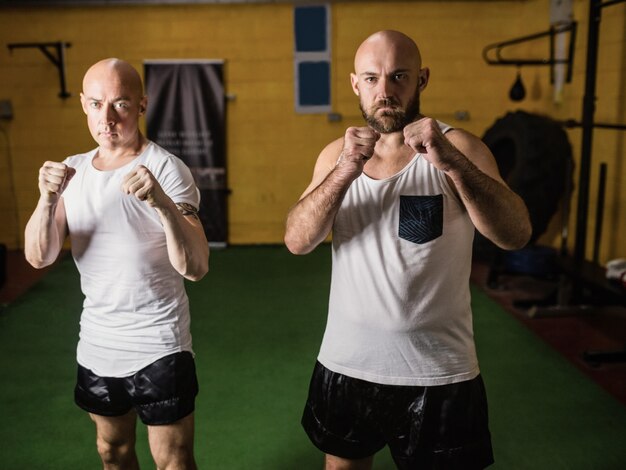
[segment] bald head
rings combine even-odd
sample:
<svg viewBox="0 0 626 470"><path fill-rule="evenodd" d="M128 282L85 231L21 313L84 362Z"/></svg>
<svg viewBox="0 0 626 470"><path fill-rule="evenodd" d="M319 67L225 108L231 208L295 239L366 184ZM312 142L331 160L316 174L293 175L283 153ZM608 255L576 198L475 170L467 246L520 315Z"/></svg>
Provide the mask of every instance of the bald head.
<svg viewBox="0 0 626 470"><path fill-rule="evenodd" d="M136 97L143 97L143 87L140 75L132 65L125 61L115 58L109 58L100 61L89 68L84 77L83 82L83 93L93 82L101 83L105 82L123 85L127 89L132 92Z"/></svg>
<svg viewBox="0 0 626 470"><path fill-rule="evenodd" d="M381 133L391 133L398 132L420 115L420 94L428 84L429 70L421 67L421 56L418 48L414 41L403 33L392 30L384 30L373 34L363 41L357 50L354 61L355 72L350 75L353 91L359 98L359 106L365 119L369 126Z"/></svg>
<svg viewBox="0 0 626 470"><path fill-rule="evenodd" d="M88 126L93 137L99 145L100 151L135 152L142 145L143 137L139 129L139 118L145 114L147 106L147 98L143 93L143 85L138 72L128 63L120 59L110 58L98 62L88 69L83 80L83 91L80 95L83 110L87 116Z"/></svg>
<svg viewBox="0 0 626 470"><path fill-rule="evenodd" d="M415 42L409 37L403 33L393 30L384 30L375 33L368 37L359 47L355 55L354 66L357 73L373 58L377 59L387 56L391 56L394 58L401 59L404 64L410 64L418 71L421 67L421 54Z"/></svg>

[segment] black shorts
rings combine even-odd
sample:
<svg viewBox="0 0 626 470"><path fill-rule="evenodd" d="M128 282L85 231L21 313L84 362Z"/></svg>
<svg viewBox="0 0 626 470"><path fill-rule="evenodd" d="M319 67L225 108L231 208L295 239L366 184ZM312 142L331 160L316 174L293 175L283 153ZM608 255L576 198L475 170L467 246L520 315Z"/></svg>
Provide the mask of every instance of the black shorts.
<svg viewBox="0 0 626 470"><path fill-rule="evenodd" d="M103 416L122 416L134 408L144 424L151 425L169 424L179 420L193 412L198 388L194 358L190 352L185 351L166 356L145 367L133 375L121 378L97 376L90 370L78 365L77 382L75 389L75 401L78 406L91 413Z"/></svg>
<svg viewBox="0 0 626 470"><path fill-rule="evenodd" d="M486 394L481 376L474 379L454 384L429 387L381 385L335 373L316 363L302 420L302 424L313 444L325 453L348 459L361 459L373 455L388 444L394 461L399 469L457 469L467 470L482 469L493 463L493 456L488 421Z"/></svg>

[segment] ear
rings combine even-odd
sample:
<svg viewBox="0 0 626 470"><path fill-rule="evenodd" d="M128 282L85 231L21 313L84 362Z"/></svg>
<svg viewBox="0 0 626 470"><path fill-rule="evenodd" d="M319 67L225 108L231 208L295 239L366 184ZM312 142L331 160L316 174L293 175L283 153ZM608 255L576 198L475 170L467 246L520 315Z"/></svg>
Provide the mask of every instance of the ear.
<svg viewBox="0 0 626 470"><path fill-rule="evenodd" d="M418 81L418 85L420 92L424 90L426 87L428 83L430 74L430 70L426 67L421 69L420 70L418 76L419 76Z"/></svg>
<svg viewBox="0 0 626 470"><path fill-rule="evenodd" d="M358 96L359 96L358 82L358 78L356 74L352 73L350 75L351 81L351 85L354 93Z"/></svg>
<svg viewBox="0 0 626 470"><path fill-rule="evenodd" d="M141 116L145 114L147 109L147 103L148 99L147 96L144 95L141 100L139 104L139 115Z"/></svg>
<svg viewBox="0 0 626 470"><path fill-rule="evenodd" d="M84 113L87 114L87 106L86 99L83 93L81 91L80 96L80 98L81 106L83 110Z"/></svg>

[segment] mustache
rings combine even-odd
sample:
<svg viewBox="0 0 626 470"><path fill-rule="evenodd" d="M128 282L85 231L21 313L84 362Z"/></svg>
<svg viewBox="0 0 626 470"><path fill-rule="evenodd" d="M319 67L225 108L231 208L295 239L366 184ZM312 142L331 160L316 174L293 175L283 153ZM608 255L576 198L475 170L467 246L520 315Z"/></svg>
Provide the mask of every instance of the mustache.
<svg viewBox="0 0 626 470"><path fill-rule="evenodd" d="M384 98L380 100L378 100L372 107L374 112L382 108L390 108L388 107L395 108L400 107L400 103L394 98L390 97L391 98Z"/></svg>

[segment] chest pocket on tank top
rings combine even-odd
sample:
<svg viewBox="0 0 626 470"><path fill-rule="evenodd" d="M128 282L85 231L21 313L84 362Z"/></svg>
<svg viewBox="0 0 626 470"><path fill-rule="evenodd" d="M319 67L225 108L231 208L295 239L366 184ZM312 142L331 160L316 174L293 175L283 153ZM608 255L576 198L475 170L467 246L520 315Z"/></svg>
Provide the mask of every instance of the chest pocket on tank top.
<svg viewBox="0 0 626 470"><path fill-rule="evenodd" d="M423 244L431 241L442 235L443 223L443 195L416 196L400 196L400 204L398 236L403 239L418 244Z"/></svg>

